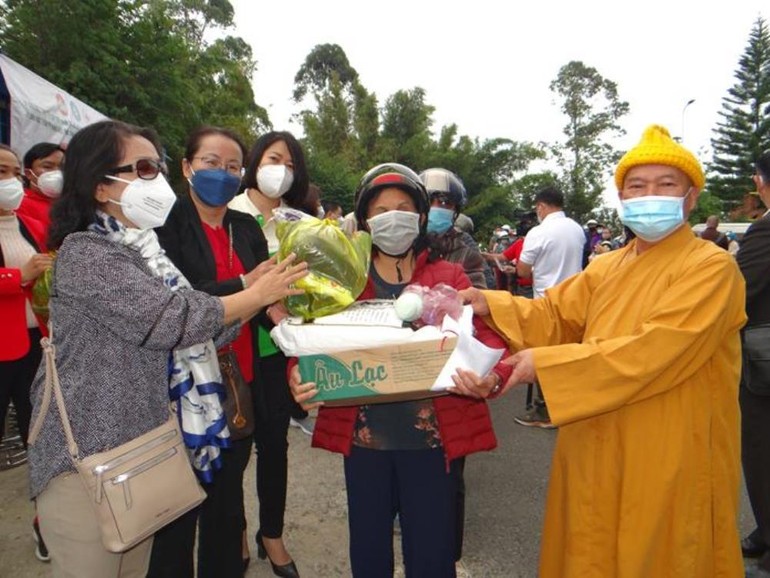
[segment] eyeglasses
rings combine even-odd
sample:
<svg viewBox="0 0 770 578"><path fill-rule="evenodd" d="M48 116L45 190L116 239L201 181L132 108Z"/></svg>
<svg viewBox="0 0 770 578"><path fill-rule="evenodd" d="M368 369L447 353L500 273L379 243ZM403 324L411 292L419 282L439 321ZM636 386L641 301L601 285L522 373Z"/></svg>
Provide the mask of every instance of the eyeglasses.
<svg viewBox="0 0 770 578"><path fill-rule="evenodd" d="M160 174L167 175L167 171L165 163L152 159L138 159L135 163L121 166L108 170L107 173L113 175L124 173L136 172L138 178L144 180L153 180Z"/></svg>
<svg viewBox="0 0 770 578"><path fill-rule="evenodd" d="M206 155L206 156L193 157L193 160L200 160L207 170L208 169L215 170L224 168L228 172L235 175L242 176L244 171L242 164L234 161L226 163L223 162L219 157Z"/></svg>

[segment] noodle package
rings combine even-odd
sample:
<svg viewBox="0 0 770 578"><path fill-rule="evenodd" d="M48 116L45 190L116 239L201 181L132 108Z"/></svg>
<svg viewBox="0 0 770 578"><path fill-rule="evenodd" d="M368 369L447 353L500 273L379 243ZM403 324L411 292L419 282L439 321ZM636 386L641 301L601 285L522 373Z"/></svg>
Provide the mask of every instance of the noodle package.
<svg viewBox="0 0 770 578"><path fill-rule="evenodd" d="M297 282L296 286L306 292L302 295L286 297L285 304L290 313L308 320L339 312L354 302L366 286L371 256L371 236L365 232L356 232L351 237L341 230L335 221L321 220L294 209L280 208L274 211L277 227L276 231L280 244L277 257L282 261L289 253L295 253L298 261L305 261L308 265L309 274Z"/></svg>

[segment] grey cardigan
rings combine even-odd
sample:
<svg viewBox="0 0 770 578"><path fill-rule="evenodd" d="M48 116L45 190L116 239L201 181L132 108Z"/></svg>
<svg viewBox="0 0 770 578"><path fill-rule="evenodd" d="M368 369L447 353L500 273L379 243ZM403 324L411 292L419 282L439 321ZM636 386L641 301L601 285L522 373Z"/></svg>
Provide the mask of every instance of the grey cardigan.
<svg viewBox="0 0 770 578"><path fill-rule="evenodd" d="M50 304L59 377L74 436L82 457L113 448L160 425L169 418L168 365L170 350L185 347L214 338L219 345L238 336L239 323L224 327L224 311L220 299L192 289L172 292L147 267L139 252L90 231L70 234L61 246L54 267L54 284ZM75 470L70 459L57 407L52 403L35 444L29 448L31 496L36 497L56 475ZM39 369L32 388L33 424L39 411L45 376L45 363Z"/></svg>

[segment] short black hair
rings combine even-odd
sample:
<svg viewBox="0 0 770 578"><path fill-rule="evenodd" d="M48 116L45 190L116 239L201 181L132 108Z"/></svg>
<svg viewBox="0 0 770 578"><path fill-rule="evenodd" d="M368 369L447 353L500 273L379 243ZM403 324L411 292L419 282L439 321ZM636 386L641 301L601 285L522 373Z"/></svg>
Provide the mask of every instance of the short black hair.
<svg viewBox="0 0 770 578"><path fill-rule="evenodd" d="M564 197L562 192L556 187L549 185L540 190L535 196L534 199L535 203L541 202L547 205L560 208L564 208Z"/></svg>
<svg viewBox="0 0 770 578"><path fill-rule="evenodd" d="M344 211L340 203L330 200L322 200L321 205L325 213L330 213L328 212L339 210L344 213Z"/></svg>
<svg viewBox="0 0 770 578"><path fill-rule="evenodd" d="M66 151L59 145L48 142L42 142L34 145L27 151L23 158L23 168L27 169L31 168L33 163L38 160L49 156L58 150L63 153Z"/></svg>
<svg viewBox="0 0 770 578"><path fill-rule="evenodd" d="M258 190L257 178L256 174L265 151L274 143L282 140L286 145L292 158L293 168L293 182L291 187L282 197L285 203L293 208L300 209L306 204L308 193L309 177L303 150L299 142L289 131L271 131L257 139L249 155L243 182L244 189L253 188Z"/></svg>
<svg viewBox="0 0 770 578"><path fill-rule="evenodd" d="M201 126L192 131L188 137L185 147L185 158L191 163L193 158L200 148L201 142L206 136L216 135L225 137L235 142L238 146L244 159L246 158L247 150L241 138L232 130L220 127L212 126Z"/></svg>
<svg viewBox="0 0 770 578"><path fill-rule="evenodd" d="M23 169L31 169L34 162L40 159L45 158L58 151L64 153L65 151L61 146L54 143L46 142L42 142L34 145L27 151L23 158ZM30 187L30 182L26 175L23 175L23 180L26 187Z"/></svg>
<svg viewBox="0 0 770 578"><path fill-rule="evenodd" d="M130 138L140 136L151 142L160 155L161 146L154 129L139 127L118 121L106 120L89 125L83 128L74 135L68 146L63 171L64 178L61 197L55 202L51 210L51 226L48 242L49 248L59 248L66 236L74 232L86 230L89 225L94 222L98 205L95 196L98 185L109 180L104 176L121 161L126 141Z"/></svg>
<svg viewBox="0 0 770 578"><path fill-rule="evenodd" d="M757 161L756 165L756 169L766 184L770 185L770 149L761 155Z"/></svg>

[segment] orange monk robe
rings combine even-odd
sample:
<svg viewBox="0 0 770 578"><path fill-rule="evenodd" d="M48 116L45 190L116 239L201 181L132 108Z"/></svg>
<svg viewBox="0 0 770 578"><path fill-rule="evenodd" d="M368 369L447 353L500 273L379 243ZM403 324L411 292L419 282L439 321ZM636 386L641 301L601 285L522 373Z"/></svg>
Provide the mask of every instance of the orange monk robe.
<svg viewBox="0 0 770 578"><path fill-rule="evenodd" d="M540 559L540 578L743 578L738 528L740 469L738 386L741 359L739 331L744 322L744 281L731 255L711 243L697 239L686 225L648 251L636 256L635 243L593 261L586 270L548 291L543 299L529 300L501 292L485 292L495 327L509 339L513 351L532 347L535 365L553 423L560 427L552 465Z"/></svg>

